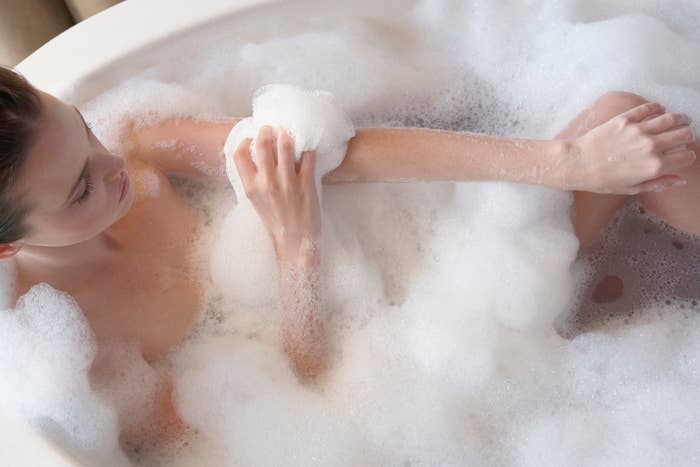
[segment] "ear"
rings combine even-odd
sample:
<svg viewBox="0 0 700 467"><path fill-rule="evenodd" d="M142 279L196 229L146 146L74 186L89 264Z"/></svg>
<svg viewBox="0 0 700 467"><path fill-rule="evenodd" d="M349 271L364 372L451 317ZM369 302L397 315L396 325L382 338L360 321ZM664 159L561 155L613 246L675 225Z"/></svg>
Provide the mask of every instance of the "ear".
<svg viewBox="0 0 700 467"><path fill-rule="evenodd" d="M18 253L23 246L19 243L11 243L7 244L0 244L0 259L6 259L11 257Z"/></svg>

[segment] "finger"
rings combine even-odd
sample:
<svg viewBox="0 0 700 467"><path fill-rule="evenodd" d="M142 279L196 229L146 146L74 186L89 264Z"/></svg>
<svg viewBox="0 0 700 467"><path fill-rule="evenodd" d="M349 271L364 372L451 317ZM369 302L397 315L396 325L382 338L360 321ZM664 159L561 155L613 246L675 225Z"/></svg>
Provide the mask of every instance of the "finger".
<svg viewBox="0 0 700 467"><path fill-rule="evenodd" d="M672 187L684 185L688 182L677 175L664 175L631 187L630 194L637 194L643 192L660 192Z"/></svg>
<svg viewBox="0 0 700 467"><path fill-rule="evenodd" d="M303 185L310 184L311 188L315 186L315 163L316 153L313 151L307 151L302 153L301 162L300 160L299 177Z"/></svg>
<svg viewBox="0 0 700 467"><path fill-rule="evenodd" d="M237 170L245 188L246 183L256 176L257 169L254 162L253 162L250 150L250 146L252 142L252 138L247 138L239 144L233 155L233 159Z"/></svg>
<svg viewBox="0 0 700 467"><path fill-rule="evenodd" d="M695 138L693 133L689 126L682 126L659 134L653 137L657 146L661 151L665 152L682 145L688 144L693 142Z"/></svg>
<svg viewBox="0 0 700 467"><path fill-rule="evenodd" d="M688 125L691 123L691 119L687 115L678 113L665 113L640 123L640 127L645 133L654 134L658 134L683 125Z"/></svg>
<svg viewBox="0 0 700 467"><path fill-rule="evenodd" d="M274 134L272 128L269 126L263 126L259 131L255 143L255 153L258 170L268 176L272 176L276 166L274 140Z"/></svg>
<svg viewBox="0 0 700 467"><path fill-rule="evenodd" d="M629 110L623 113L618 116L623 118L630 122L634 123L639 122L652 115L656 114L660 112L665 111L664 107L660 104L656 103L645 103Z"/></svg>
<svg viewBox="0 0 700 467"><path fill-rule="evenodd" d="M640 124L644 122L646 122L658 117L659 116L664 114L666 112L664 111L657 111L659 112L655 112L649 115L642 120L641 119Z"/></svg>
<svg viewBox="0 0 700 467"><path fill-rule="evenodd" d="M280 172L283 180L290 182L296 177L295 166L295 153L294 142L292 138L286 130L280 129L277 136L277 145L278 169Z"/></svg>
<svg viewBox="0 0 700 467"><path fill-rule="evenodd" d="M691 150L683 150L664 154L662 159L663 161L662 174L669 174L677 172L690 166L696 161L696 153Z"/></svg>

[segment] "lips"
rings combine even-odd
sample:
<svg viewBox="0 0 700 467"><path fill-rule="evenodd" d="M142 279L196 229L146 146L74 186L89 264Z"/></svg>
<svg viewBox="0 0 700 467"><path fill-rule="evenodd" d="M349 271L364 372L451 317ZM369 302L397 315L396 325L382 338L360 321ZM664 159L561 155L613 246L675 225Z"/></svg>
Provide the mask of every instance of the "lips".
<svg viewBox="0 0 700 467"><path fill-rule="evenodd" d="M119 201L120 203L125 198L129 188L129 179L128 175L126 175L122 184L120 196Z"/></svg>

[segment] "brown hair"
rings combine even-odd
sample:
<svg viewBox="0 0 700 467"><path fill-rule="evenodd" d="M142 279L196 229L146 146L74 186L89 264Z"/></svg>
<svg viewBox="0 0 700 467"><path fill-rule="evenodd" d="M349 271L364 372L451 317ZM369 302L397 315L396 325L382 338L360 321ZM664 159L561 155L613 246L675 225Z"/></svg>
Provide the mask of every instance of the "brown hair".
<svg viewBox="0 0 700 467"><path fill-rule="evenodd" d="M17 241L27 234L26 217L30 208L15 191L14 186L27 154L37 137L37 130L41 109L41 104L38 91L22 76L11 69L0 66L0 244Z"/></svg>

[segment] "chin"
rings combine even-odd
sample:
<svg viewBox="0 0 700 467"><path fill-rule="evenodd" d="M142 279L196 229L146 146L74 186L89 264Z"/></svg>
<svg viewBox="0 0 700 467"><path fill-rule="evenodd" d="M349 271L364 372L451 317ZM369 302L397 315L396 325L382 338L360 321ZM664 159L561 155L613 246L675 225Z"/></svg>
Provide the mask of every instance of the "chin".
<svg viewBox="0 0 700 467"><path fill-rule="evenodd" d="M124 203L119 206L119 210L115 222L123 218L128 212L131 208L133 204L134 200L133 192L130 190Z"/></svg>

